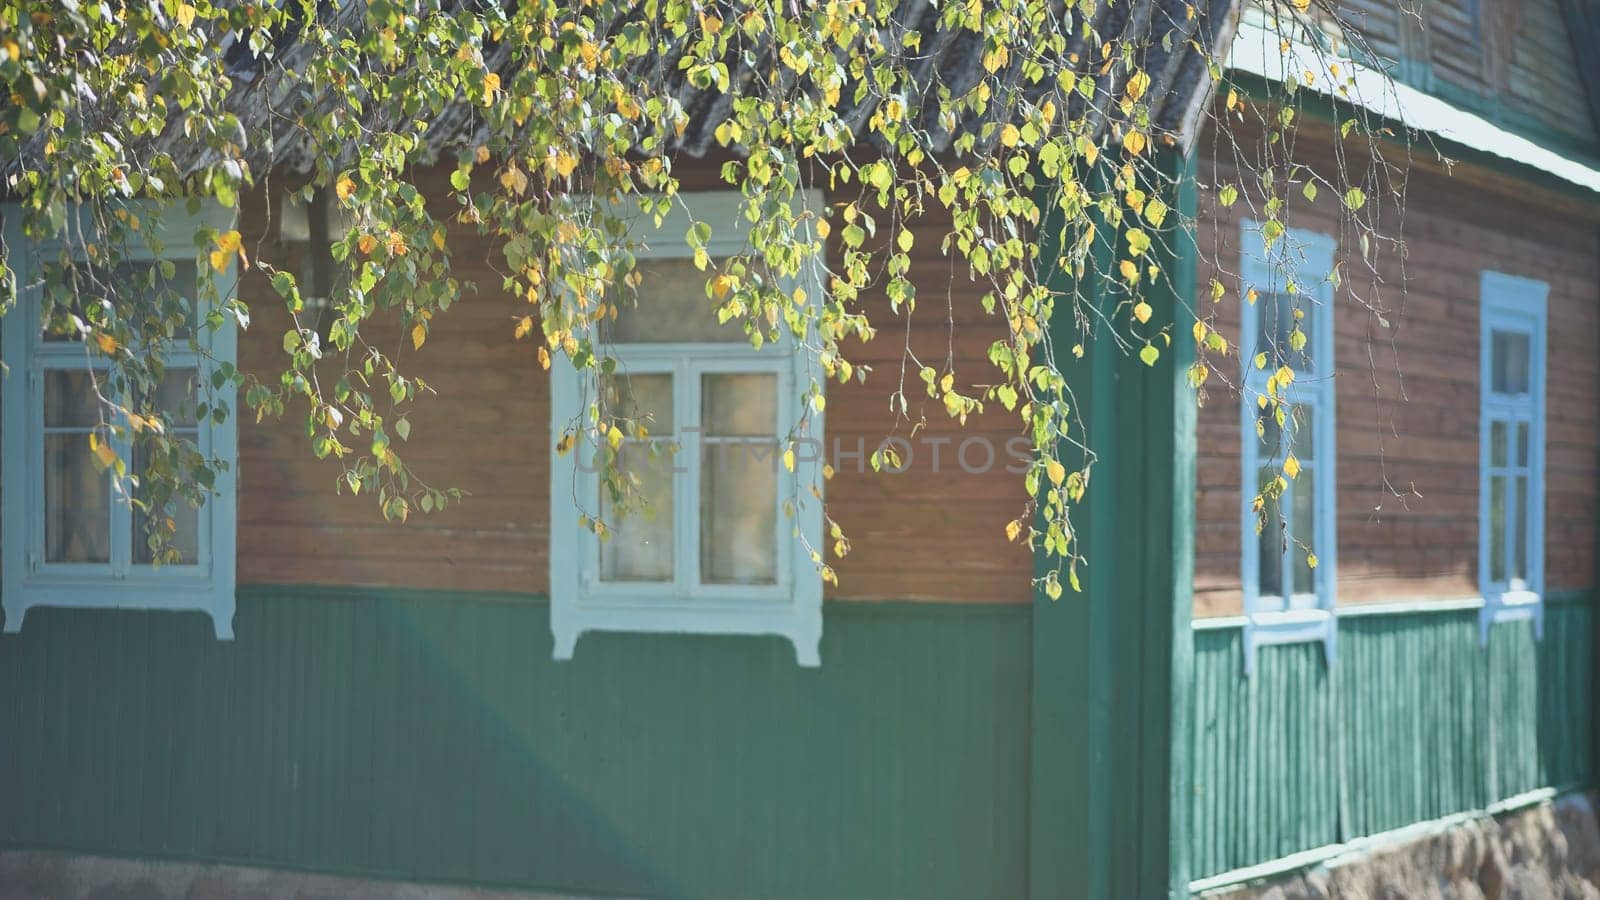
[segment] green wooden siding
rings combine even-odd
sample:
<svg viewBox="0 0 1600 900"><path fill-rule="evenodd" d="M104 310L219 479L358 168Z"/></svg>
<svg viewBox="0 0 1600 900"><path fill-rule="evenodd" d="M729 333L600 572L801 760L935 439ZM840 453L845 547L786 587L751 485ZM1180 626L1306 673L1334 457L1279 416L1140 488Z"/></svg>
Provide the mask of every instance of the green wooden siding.
<svg viewBox="0 0 1600 900"><path fill-rule="evenodd" d="M0 845L71 848L112 854L242 862L373 875L667 897L1020 897L1027 892L1029 608L829 603L821 670L800 669L780 639L601 635L583 637L574 662L553 664L546 606L538 598L253 587L241 591L235 643L218 643L200 615L33 610L21 635L0 638Z"/></svg>
<svg viewBox="0 0 1600 900"><path fill-rule="evenodd" d="M1241 635L1237 628L1196 630L1191 853L1193 877L1203 877L1492 804L1535 789L1593 783L1592 608L1586 597L1549 604L1544 641L1535 642L1529 622L1496 625L1488 648L1480 648L1475 610L1346 616L1340 620L1339 659L1331 670L1322 661L1320 647L1305 645L1263 648L1255 679L1241 677Z"/></svg>

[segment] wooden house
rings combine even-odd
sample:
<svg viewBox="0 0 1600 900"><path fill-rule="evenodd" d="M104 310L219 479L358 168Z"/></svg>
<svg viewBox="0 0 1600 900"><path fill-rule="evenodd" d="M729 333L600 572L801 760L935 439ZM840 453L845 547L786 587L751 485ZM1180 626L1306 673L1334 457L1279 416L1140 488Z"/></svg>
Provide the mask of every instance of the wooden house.
<svg viewBox="0 0 1600 900"><path fill-rule="evenodd" d="M1575 0L1436 0L1409 17L1380 2L1353 6L1372 54L1359 64L1392 70L1399 100L1340 101L1301 129L1307 162L1319 160L1351 106L1424 130L1407 174L1403 248L1376 257L1385 306L1336 302L1326 276L1349 248L1332 196L1295 200L1285 217L1303 294L1282 291L1285 268L1262 259L1247 200L1224 205L1218 188L1242 178L1210 130L1164 161L1183 183L1171 201L1204 224L1167 264L1182 273L1156 311L1185 335L1195 313L1244 338L1277 331L1300 303L1309 340L1302 419L1276 441L1258 440L1250 371L1195 405L1182 340L1162 367L1106 351L1071 362L1099 466L1082 518L1085 590L1053 601L1035 588L1036 556L1004 533L1025 503L1015 419L996 408L959 426L939 409L909 411L922 428L886 428L881 384L829 386L825 411L807 419L833 516L854 544L825 589L804 548L822 541L821 521L775 472L727 449L771 440L793 408L806 361L775 347L757 355L694 317L697 285L671 250L645 260L664 305L616 325L628 383L588 385L569 367L547 374L513 332L492 246L464 226L450 236L458 272L481 287L435 323L412 364L438 392L415 406L408 451L420 474L466 491L464 503L396 525L343 493L291 421L195 423L196 433L237 460L232 478L186 528L182 564L152 571L139 556L130 515L72 454L83 430L74 362L28 321L28 298L6 317L0 666L0 896L360 896L476 890L626 897L1174 897L1296 874L1476 814L1524 811L1596 784L1596 509L1600 480L1600 33ZM691 449L685 465L649 483L667 510L602 547L577 525L574 492L600 502L592 478L553 444L585 390L623 391ZM977 289L939 248L948 223L928 214L909 276L936 303L909 318L910 344L978 370L1002 326L977 306ZM258 270L236 273L256 320L221 351L249 371L277 366L289 320ZM1252 13L1237 28L1230 75L1252 104L1280 103L1282 79ZM230 211L246 236L293 254L305 237L277 194L261 190ZM1255 532L1250 483L1292 451L1301 465L1279 522ZM719 216L719 159L706 146L681 168L694 207ZM1206 97L1202 66L1168 104L1175 122ZM869 345L864 360L892 369L905 349L899 338ZM874 473L869 457L894 440L901 463ZM1255 303L1212 306L1211 281ZM442 199L450 172L429 174Z"/></svg>

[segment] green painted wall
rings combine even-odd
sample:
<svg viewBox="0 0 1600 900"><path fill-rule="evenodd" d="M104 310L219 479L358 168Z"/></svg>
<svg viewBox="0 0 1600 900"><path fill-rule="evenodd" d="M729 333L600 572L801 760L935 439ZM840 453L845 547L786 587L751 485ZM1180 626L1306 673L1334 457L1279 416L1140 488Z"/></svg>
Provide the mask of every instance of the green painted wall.
<svg viewBox="0 0 1600 900"><path fill-rule="evenodd" d="M253 587L241 593L237 642L216 643L203 616L36 609L22 635L0 637L0 846L46 846L121 855L241 862L370 875L660 897L1020 897L1028 894L1030 814L1049 797L1030 798L1031 612L1028 607L829 604L821 670L799 670L779 639L587 635L572 664L551 663L546 606L535 597ZM1237 629L1196 631L1188 852L1196 878L1487 804L1538 787L1593 783L1593 618L1587 601L1552 603L1544 642L1535 645L1527 624L1497 625L1488 651L1478 649L1473 611L1343 618L1338 664L1329 671L1313 646L1264 647L1256 679L1241 678ZM1081 896L1086 885L1069 877L1051 896ZM1160 892L1155 859L1146 891Z"/></svg>
<svg viewBox="0 0 1600 900"><path fill-rule="evenodd" d="M1488 648L1480 648L1475 610L1343 617L1340 621L1339 658L1332 670L1322 662L1320 646L1298 645L1262 648L1256 678L1243 679L1238 628L1196 630L1191 855L1193 877L1203 877L1494 803L1542 787L1562 787L1594 783L1592 607L1586 596L1549 603L1544 641L1535 643L1530 623L1495 625Z"/></svg>
<svg viewBox="0 0 1600 900"><path fill-rule="evenodd" d="M71 848L112 854L232 861L389 876L667 897L1021 897L1027 892L1030 629L1028 607L828 604L821 670L798 669L789 645L777 639L588 635L571 663L552 663L546 604L529 597L408 595L402 592L255 588L241 590L235 643L216 643L204 617L172 614L34 610L22 635L0 637L0 845Z"/></svg>

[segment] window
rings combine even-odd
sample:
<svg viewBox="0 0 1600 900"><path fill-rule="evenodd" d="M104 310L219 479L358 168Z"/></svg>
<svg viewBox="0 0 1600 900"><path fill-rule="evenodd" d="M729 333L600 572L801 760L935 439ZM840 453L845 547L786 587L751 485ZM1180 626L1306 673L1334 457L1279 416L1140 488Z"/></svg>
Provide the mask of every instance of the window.
<svg viewBox="0 0 1600 900"><path fill-rule="evenodd" d="M552 468L551 617L556 659L571 659L578 637L586 631L611 631L781 635L791 640L801 665L819 665L822 584L809 548L821 548L821 502L810 490L820 481L821 413L799 408L809 377L803 349L791 341L754 349L740 324L719 325L706 285L712 273L698 269L682 237L691 225L688 212L668 216L648 254L639 256L639 305L625 305L601 333L601 354L612 368L609 374L580 373L565 359L552 367L552 442L583 417L593 397L604 413L644 425L644 434L621 438L617 463L637 489L625 514L617 515L595 464L596 435L580 442L577 449L555 456ZM684 195L695 219L712 224L711 265L745 248L737 194ZM612 532L603 542L579 518L596 513ZM797 439L794 472L780 462L791 438ZM815 297L821 285L804 286Z"/></svg>
<svg viewBox="0 0 1600 900"><path fill-rule="evenodd" d="M1335 653L1336 629L1334 620L1336 543L1334 325L1332 287L1327 277L1333 268L1335 241L1321 234L1289 230L1263 254L1260 225L1246 220L1241 229L1243 290L1255 300L1244 303L1240 337L1243 394L1241 408L1242 579L1245 619L1245 672L1253 672L1258 645L1322 640L1330 664ZM1276 404L1261 404L1270 394L1268 381L1284 366L1294 373L1292 383L1278 392L1288 402L1281 422ZM1263 524L1253 499L1281 476L1297 469L1275 501L1268 500Z"/></svg>
<svg viewBox="0 0 1600 900"><path fill-rule="evenodd" d="M196 509L179 497L163 510L168 538L157 555L150 545L151 514L128 500L139 495L132 478L147 468L140 449L105 427L115 408L101 396L112 389L108 379L95 377L107 361L57 324L42 321L44 283L59 274L60 242L24 244L14 216L6 217L9 245L27 250L12 255L22 288L16 308L7 315L0 346L8 370L3 387L3 546L3 585L0 589L7 633L20 631L28 609L45 606L195 610L209 613L218 639L231 639L234 608L235 446L234 397L210 383L215 365L235 359L235 336L231 325L197 327L198 350L181 340L167 350L164 377L151 397L115 399L160 412L169 432L193 441L203 455L230 463L217 477L207 501ZM94 276L80 291L104 292L100 299L116 302L136 293L185 301L198 324L196 248L179 240L203 226L231 228L232 213L215 208L199 216L168 215L164 221L168 241L164 260L143 249L131 250L129 259L108 271L77 265ZM126 478L95 463L90 437L105 441L128 465ZM202 403L231 411L222 423L198 414ZM234 288L231 268L214 279L219 294L226 297Z"/></svg>
<svg viewBox="0 0 1600 900"><path fill-rule="evenodd" d="M1480 334L1479 582L1485 602L1480 621L1480 639L1486 643L1490 624L1497 621L1532 618L1537 632L1542 632L1543 565L1545 324L1548 286L1541 282L1487 271L1481 277L1482 308Z"/></svg>

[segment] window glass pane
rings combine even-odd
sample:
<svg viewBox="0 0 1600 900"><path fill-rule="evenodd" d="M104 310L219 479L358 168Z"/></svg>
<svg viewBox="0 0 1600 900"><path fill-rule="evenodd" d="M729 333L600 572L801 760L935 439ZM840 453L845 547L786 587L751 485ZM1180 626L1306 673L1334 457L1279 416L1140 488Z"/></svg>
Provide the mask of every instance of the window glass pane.
<svg viewBox="0 0 1600 900"><path fill-rule="evenodd" d="M675 427L672 391L672 376L668 374L619 374L601 379L601 404L603 416L608 419L617 417L644 425L650 435L665 435L673 433Z"/></svg>
<svg viewBox="0 0 1600 900"><path fill-rule="evenodd" d="M133 506L132 524L133 562L146 566L157 562L164 564L194 565L199 563L200 510L181 497L173 500L166 509L149 511L137 505ZM133 470L142 481L135 494L139 500L146 500L144 481L149 463L147 449L136 444L132 456ZM166 538L159 555L151 546L152 527ZM176 430L173 435L191 441L196 440L196 433L189 430Z"/></svg>
<svg viewBox="0 0 1600 900"><path fill-rule="evenodd" d="M1298 405L1292 408L1289 421L1293 432L1292 447L1298 459L1304 462L1315 460L1315 433L1316 407L1311 405Z"/></svg>
<svg viewBox="0 0 1600 900"><path fill-rule="evenodd" d="M186 323L173 330L173 337L182 338L190 335L195 321L194 299L198 285L196 264L191 260L165 262L174 274L169 279L163 275L163 263L147 261L124 261L109 270L99 266L78 264L69 271L55 266L46 275L46 288L53 312L44 329L44 341L71 341L81 339L74 318L93 322L102 321L102 314L94 308L108 302L114 305L128 304L123 313L135 315L135 328L143 335L147 325L153 329L157 321L180 317Z"/></svg>
<svg viewBox="0 0 1600 900"><path fill-rule="evenodd" d="M81 369L48 369L43 372L44 394L44 424L46 428L75 428L88 429L97 426L100 421L99 400L91 373Z"/></svg>
<svg viewBox="0 0 1600 900"><path fill-rule="evenodd" d="M1294 481L1291 491L1292 514L1290 524L1290 532L1293 542L1289 549L1291 568L1292 591L1296 594L1315 594L1314 572L1307 562L1307 551L1315 552L1319 550L1314 543L1315 529L1315 471L1308 468L1302 470Z"/></svg>
<svg viewBox="0 0 1600 900"><path fill-rule="evenodd" d="M603 488L602 517L613 533L600 546L601 579L609 581L670 581L674 579L673 550L674 493L670 437L675 429L672 375L656 373L617 374L601 380L602 413L643 425L649 434L663 436L662 440L626 439L619 451L618 467L633 489L620 507Z"/></svg>
<svg viewBox="0 0 1600 900"><path fill-rule="evenodd" d="M156 413L161 416L164 426L169 429L195 427L199 386L197 369L189 368L168 368L150 397L142 399L135 410L141 413Z"/></svg>
<svg viewBox="0 0 1600 900"><path fill-rule="evenodd" d="M1259 549L1258 574L1258 593L1264 609L1283 608L1283 550L1281 509L1269 501L1265 521L1257 538ZM1278 470L1272 466L1264 466L1259 470L1260 485L1265 486L1278 476Z"/></svg>
<svg viewBox="0 0 1600 900"><path fill-rule="evenodd" d="M60 434L49 434L44 436L44 479L46 560L50 562L110 562L110 514L111 496L109 471L97 470L86 431Z"/></svg>
<svg viewBox="0 0 1600 900"><path fill-rule="evenodd" d="M776 494L778 471L770 446L758 450L753 442L706 444L702 472L701 580L706 583L769 584L776 582L777 509Z"/></svg>
<svg viewBox="0 0 1600 900"><path fill-rule="evenodd" d="M1490 583L1501 584L1506 580L1505 551L1505 540L1507 513L1506 478L1502 475L1492 475L1489 480L1490 495L1489 502L1489 553L1488 568Z"/></svg>
<svg viewBox="0 0 1600 900"><path fill-rule="evenodd" d="M718 324L716 312L719 303L707 293L708 282L715 276L714 265L705 271L696 268L691 258L639 260L638 270L642 278L637 290L637 306L629 300L620 301L616 321L608 321L602 331L603 340L614 343L729 342L747 342L742 321Z"/></svg>
<svg viewBox="0 0 1600 900"><path fill-rule="evenodd" d="M1494 393L1509 394L1523 394L1529 392L1530 374L1530 337L1527 333L1500 331L1496 330L1491 335L1491 389Z"/></svg>
<svg viewBox="0 0 1600 900"><path fill-rule="evenodd" d="M702 406L705 435L701 475L701 579L703 583L772 584L777 578L777 501L778 455L775 438L776 424L777 376L770 374L709 374L702 377Z"/></svg>
<svg viewBox="0 0 1600 900"><path fill-rule="evenodd" d="M1519 466L1526 466L1530 464L1528 451L1529 437L1529 427L1527 422L1518 422L1517 427L1517 432L1515 464Z"/></svg>
<svg viewBox="0 0 1600 900"><path fill-rule="evenodd" d="M1268 371L1286 365L1300 372L1312 372L1312 327L1313 313L1312 298L1303 292L1292 294L1275 291L1261 291L1256 302L1259 326L1256 353L1266 352L1269 360ZM1301 337L1294 336L1297 325ZM1297 321L1296 310L1303 314Z"/></svg>
<svg viewBox="0 0 1600 900"><path fill-rule="evenodd" d="M1509 580L1513 588L1520 588L1526 585L1528 573L1527 564L1528 522L1528 476L1517 476L1515 480L1515 518L1512 535L1512 553Z"/></svg>
<svg viewBox="0 0 1600 900"><path fill-rule="evenodd" d="M625 515L616 508L607 491L602 490L602 516L613 533L600 544L600 568L602 581L673 581L673 518L674 504L671 454L660 450L652 456L650 445L664 442L628 441L619 450L619 467L637 483Z"/></svg>
<svg viewBox="0 0 1600 900"><path fill-rule="evenodd" d="M1490 465L1494 467L1502 467L1507 465L1507 422L1496 420L1490 422Z"/></svg>
<svg viewBox="0 0 1600 900"><path fill-rule="evenodd" d="M1276 417L1271 404L1265 409L1257 409L1256 418L1259 428L1259 455L1264 459L1280 458L1287 448L1283 444L1283 438L1282 431L1277 424Z"/></svg>
<svg viewBox="0 0 1600 900"><path fill-rule="evenodd" d="M777 376L772 374L709 374L702 377L702 415L705 434L712 436L728 436L776 438Z"/></svg>

